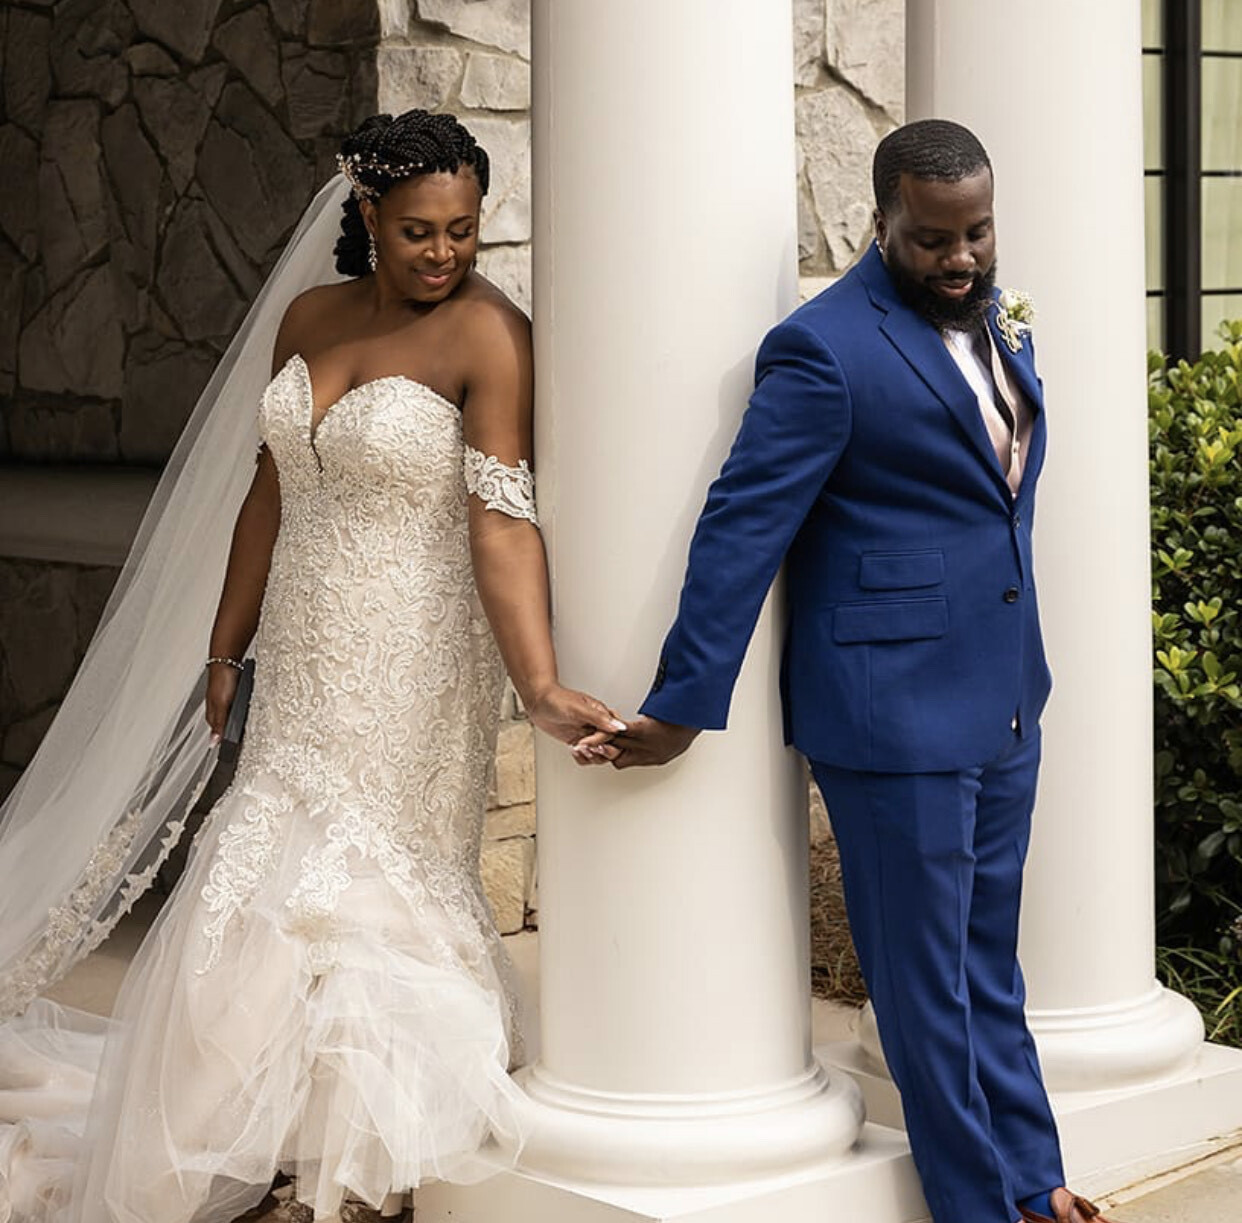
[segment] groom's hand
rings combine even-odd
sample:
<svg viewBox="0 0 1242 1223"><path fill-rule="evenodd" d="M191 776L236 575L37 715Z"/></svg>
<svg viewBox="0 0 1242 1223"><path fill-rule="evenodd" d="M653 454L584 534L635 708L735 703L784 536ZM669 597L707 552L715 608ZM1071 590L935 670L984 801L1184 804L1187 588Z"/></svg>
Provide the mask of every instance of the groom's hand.
<svg viewBox="0 0 1242 1223"><path fill-rule="evenodd" d="M628 722L627 729L613 737L611 745L617 751L612 761L613 767L620 769L631 767L663 765L686 751L700 732L697 728L666 722L640 714Z"/></svg>

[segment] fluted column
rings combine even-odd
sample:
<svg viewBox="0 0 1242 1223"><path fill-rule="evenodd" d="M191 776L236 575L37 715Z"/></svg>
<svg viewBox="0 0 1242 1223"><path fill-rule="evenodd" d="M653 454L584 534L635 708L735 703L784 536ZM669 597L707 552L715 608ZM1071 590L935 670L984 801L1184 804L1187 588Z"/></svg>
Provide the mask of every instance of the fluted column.
<svg viewBox="0 0 1242 1223"><path fill-rule="evenodd" d="M676 604L689 537L708 483L723 460L750 391L754 351L764 332L796 303L797 252L790 5L779 0L534 1L534 303L538 388L537 462L539 497L552 570L557 646L563 676L631 712L641 703ZM534 1130L521 1164L529 1171L625 1185L719 1184L796 1169L851 1147L861 1124L857 1092L843 1075L831 1080L811 1057L807 952L807 830L796 762L781 742L776 676L779 644L770 609L765 613L740 681L729 732L704 735L687 756L660 771L579 770L564 749L543 741L538 753L542 1055L523 1076Z"/></svg>
<svg viewBox="0 0 1242 1223"><path fill-rule="evenodd" d="M1044 721L1044 764L1026 883L1022 939L1031 1021L1052 1089L1119 1087L1154 1080L1188 1064L1200 1046L1204 1030L1192 1005L1155 982L1152 809L1152 704L1146 400L1140 7L1136 0L1043 0L1038 4L980 4L972 0L919 0L908 5L907 78L909 116L961 120L978 133L995 163L1000 283L1029 290L1037 306L1034 338L1047 398L1050 444L1040 489L1036 547L1041 610L1055 687Z"/></svg>

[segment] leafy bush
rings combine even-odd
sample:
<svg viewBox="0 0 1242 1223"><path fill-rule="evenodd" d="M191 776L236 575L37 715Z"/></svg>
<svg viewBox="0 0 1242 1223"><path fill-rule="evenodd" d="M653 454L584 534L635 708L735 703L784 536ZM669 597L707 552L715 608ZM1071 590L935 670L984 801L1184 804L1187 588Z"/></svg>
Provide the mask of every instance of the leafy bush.
<svg viewBox="0 0 1242 1223"><path fill-rule="evenodd" d="M1155 646L1157 909L1162 943L1188 943L1232 957L1242 951L1242 802L1242 322L1221 326L1222 348L1205 353L1196 363L1170 366L1156 353L1149 359L1149 408L1152 520L1153 612Z"/></svg>

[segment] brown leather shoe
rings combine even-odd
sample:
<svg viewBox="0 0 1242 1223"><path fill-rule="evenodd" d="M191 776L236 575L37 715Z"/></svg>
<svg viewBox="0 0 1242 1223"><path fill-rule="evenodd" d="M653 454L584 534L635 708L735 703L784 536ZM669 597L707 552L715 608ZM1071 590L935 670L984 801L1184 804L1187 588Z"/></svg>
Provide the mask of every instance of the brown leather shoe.
<svg viewBox="0 0 1242 1223"><path fill-rule="evenodd" d="M1054 1213L1054 1219L1019 1206L1021 1218L1025 1223L1111 1223L1101 1213L1096 1205L1062 1187L1051 1191L1051 1202Z"/></svg>

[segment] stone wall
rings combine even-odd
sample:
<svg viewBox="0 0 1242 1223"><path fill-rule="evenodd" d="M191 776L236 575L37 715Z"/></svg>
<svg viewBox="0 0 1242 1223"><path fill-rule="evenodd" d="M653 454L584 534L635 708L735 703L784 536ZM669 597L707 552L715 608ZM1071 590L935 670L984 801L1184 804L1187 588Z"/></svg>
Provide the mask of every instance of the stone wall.
<svg viewBox="0 0 1242 1223"><path fill-rule="evenodd" d="M0 557L0 801L6 796L37 749L82 658L118 574L119 568L38 562Z"/></svg>
<svg viewBox="0 0 1242 1223"><path fill-rule="evenodd" d="M528 0L419 0L418 4L387 0L381 4L382 31L377 63L379 109L396 113L414 107L448 111L459 116L489 153L492 185L484 202L478 268L529 313L531 268L530 115L530 25Z"/></svg>
<svg viewBox="0 0 1242 1223"><path fill-rule="evenodd" d="M4 47L0 159L6 170L0 189L0 461L160 464L166 459L199 392L316 186L328 177L340 135L374 108L378 14L373 0L92 0L29 0L0 9L0 35Z"/></svg>
<svg viewBox="0 0 1242 1223"><path fill-rule="evenodd" d="M870 163L876 142L904 118L904 0L794 0L794 56L799 176L799 252L804 276L832 275L847 270L870 241L872 205Z"/></svg>
<svg viewBox="0 0 1242 1223"><path fill-rule="evenodd" d="M501 933L508 934L537 924L537 898L535 884L535 783L533 729L520 713L516 697L510 691L506 699L486 817L481 864L483 882Z"/></svg>

